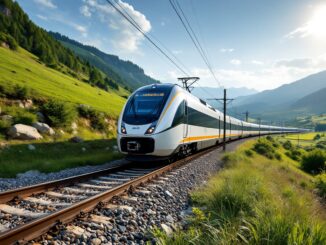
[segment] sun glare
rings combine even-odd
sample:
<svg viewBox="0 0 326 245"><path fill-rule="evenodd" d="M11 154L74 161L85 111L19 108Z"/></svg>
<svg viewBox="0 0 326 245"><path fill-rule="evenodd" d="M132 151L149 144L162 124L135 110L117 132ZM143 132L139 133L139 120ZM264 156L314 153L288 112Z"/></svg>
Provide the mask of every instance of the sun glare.
<svg viewBox="0 0 326 245"><path fill-rule="evenodd" d="M326 38L326 5L324 5L315 10L315 11L311 20L308 22L307 27L307 31L313 36L320 38Z"/></svg>

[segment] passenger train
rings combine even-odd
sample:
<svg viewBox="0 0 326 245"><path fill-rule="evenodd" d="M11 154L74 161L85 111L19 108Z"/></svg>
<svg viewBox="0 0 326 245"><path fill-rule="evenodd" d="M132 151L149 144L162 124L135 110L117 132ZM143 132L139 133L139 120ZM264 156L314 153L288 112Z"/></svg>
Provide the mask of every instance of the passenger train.
<svg viewBox="0 0 326 245"><path fill-rule="evenodd" d="M217 144L223 142L223 113L207 104L206 102L196 97L179 86L172 84L153 84L138 89L130 96L122 111L118 121L118 135L117 139L120 152L127 155L127 159L135 161L160 159L165 160L177 156L187 155L191 153ZM227 115L226 118L226 136L227 140L257 135L297 132L301 130L297 128L279 127L267 125L261 125L245 122Z"/></svg>

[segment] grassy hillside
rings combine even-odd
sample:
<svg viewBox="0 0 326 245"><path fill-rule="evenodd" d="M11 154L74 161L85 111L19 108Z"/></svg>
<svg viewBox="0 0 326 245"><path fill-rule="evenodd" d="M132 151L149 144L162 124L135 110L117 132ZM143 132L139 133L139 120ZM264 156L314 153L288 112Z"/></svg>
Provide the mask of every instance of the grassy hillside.
<svg viewBox="0 0 326 245"><path fill-rule="evenodd" d="M116 119L126 99L120 96L128 94L124 89L118 94L110 90L107 92L98 88L73 78L58 71L47 67L39 62L38 58L25 50L21 49L14 51L1 47L0 48L0 70L1 74L0 79L0 85L7 87L11 87L17 84L28 87L35 92L31 95L37 98L41 97L54 98L59 100L76 104L86 104L100 111L105 112Z"/></svg>
<svg viewBox="0 0 326 245"><path fill-rule="evenodd" d="M58 40L65 46L74 51L75 54L86 60L91 64L96 67L102 70L107 76L112 77L116 81L121 84L127 85L130 88L135 89L145 85L151 84L160 82L156 80L145 74L143 69L137 65L129 61L121 60L118 56L107 54L101 51L96 48L86 45L80 43L65 36L63 36L58 33L49 32L50 34Z"/></svg>
<svg viewBox="0 0 326 245"><path fill-rule="evenodd" d="M158 244L249 244L326 244L326 212L322 199L322 193L320 188L326 184L319 176L312 176L299 169L299 163L288 157L287 151L278 141L262 139L262 141L250 141L241 146L236 152L227 154L224 158L225 166L201 188L192 193L193 215L189 220L185 230L178 231L169 237L157 229L153 233L158 239ZM254 150L261 152L266 147L275 152L275 158L269 159ZM320 197L315 194L319 193Z"/></svg>

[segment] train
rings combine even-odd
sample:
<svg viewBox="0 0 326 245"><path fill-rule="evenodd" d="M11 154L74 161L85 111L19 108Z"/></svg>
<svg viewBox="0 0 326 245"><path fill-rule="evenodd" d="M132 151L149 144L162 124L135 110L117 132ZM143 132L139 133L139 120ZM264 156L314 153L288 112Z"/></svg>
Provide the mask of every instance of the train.
<svg viewBox="0 0 326 245"><path fill-rule="evenodd" d="M147 86L141 87L131 94L123 108L118 120L117 133L117 143L120 152L126 155L126 158L131 161L162 160L167 160L177 157L182 157L212 146L219 144L223 141L224 131L224 114L211 106L203 100L197 97L178 85L174 84L153 84ZM226 114L226 139L231 140L237 138L242 138L250 136L271 134L300 132L303 129L295 128L256 124L242 121Z"/></svg>

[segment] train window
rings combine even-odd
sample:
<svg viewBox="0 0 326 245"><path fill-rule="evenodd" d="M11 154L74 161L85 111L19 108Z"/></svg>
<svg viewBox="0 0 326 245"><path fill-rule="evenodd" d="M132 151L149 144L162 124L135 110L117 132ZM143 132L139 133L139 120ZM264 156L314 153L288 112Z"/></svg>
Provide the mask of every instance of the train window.
<svg viewBox="0 0 326 245"><path fill-rule="evenodd" d="M196 126L211 128L218 128L218 121L217 119L213 117L198 111L190 107L188 107L188 124Z"/></svg>
<svg viewBox="0 0 326 245"><path fill-rule="evenodd" d="M154 87L156 88L144 89L140 90L133 95L126 105L123 117L123 121L128 124L139 125L143 124L147 124L157 121L162 111L166 101L171 91L171 87L166 87L158 88Z"/></svg>
<svg viewBox="0 0 326 245"><path fill-rule="evenodd" d="M185 122L185 118L186 110L185 101L182 101L178 107L178 108L175 115L172 123L172 127L174 127Z"/></svg>

